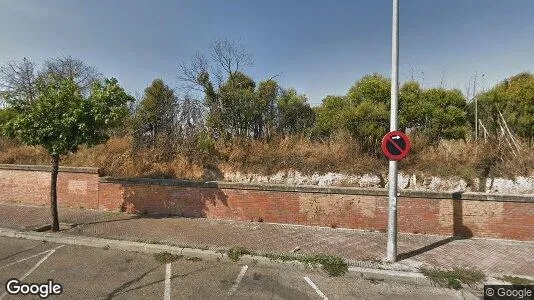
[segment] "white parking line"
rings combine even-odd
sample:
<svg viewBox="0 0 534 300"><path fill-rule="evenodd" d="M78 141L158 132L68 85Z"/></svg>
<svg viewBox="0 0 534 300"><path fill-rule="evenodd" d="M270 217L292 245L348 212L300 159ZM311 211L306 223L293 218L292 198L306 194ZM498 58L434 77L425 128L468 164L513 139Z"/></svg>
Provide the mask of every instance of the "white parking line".
<svg viewBox="0 0 534 300"><path fill-rule="evenodd" d="M42 252L41 252L30 256L25 258L20 259L14 262L12 262L8 264L1 267L0 266L0 270L11 266L24 261L28 260L46 253L48 253L52 250L47 250Z"/></svg>
<svg viewBox="0 0 534 300"><path fill-rule="evenodd" d="M327 300L329 299L318 289L318 288L308 277L304 277L305 281L313 288L322 299Z"/></svg>
<svg viewBox="0 0 534 300"><path fill-rule="evenodd" d="M21 281L23 280L39 267L43 262L47 259L55 252L60 248L64 247L66 245L61 245L53 249L43 252L40 253L33 256L32 257L34 257L41 254L48 252L49 253L45 256L38 262L29 270L22 276L18 279ZM0 300L4 299L7 294L7 291L0 295ZM20 261L24 261L30 258L32 258L30 257L25 259L20 260Z"/></svg>
<svg viewBox="0 0 534 300"><path fill-rule="evenodd" d="M240 272L234 284L230 290L228 294L231 295L236 291L240 283L248 268L248 265L246 265L242 267Z"/></svg>
<svg viewBox="0 0 534 300"><path fill-rule="evenodd" d="M170 300L171 298L171 276L172 272L171 267L171 263L168 263L166 266L165 286L164 295L164 300Z"/></svg>

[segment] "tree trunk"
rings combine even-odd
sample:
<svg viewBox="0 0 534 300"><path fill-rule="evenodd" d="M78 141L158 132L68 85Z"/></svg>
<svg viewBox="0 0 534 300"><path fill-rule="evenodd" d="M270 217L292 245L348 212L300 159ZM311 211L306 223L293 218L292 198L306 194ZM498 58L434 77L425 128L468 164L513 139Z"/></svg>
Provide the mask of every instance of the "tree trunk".
<svg viewBox="0 0 534 300"><path fill-rule="evenodd" d="M52 224L51 229L53 233L59 231L58 209L57 208L57 183L59 163L59 155L55 154L52 157L52 166L51 177L50 196L51 212L52 220Z"/></svg>

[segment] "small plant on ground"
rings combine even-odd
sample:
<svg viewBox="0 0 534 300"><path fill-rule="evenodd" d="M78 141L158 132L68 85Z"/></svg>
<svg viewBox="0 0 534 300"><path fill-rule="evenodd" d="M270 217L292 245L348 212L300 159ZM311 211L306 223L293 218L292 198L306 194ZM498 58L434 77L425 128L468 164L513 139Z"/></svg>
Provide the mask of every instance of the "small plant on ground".
<svg viewBox="0 0 534 300"><path fill-rule="evenodd" d="M181 259L183 258L183 255L177 255L166 252L159 252L161 253L157 253L153 254L154 259L158 262L162 264L170 263Z"/></svg>
<svg viewBox="0 0 534 300"><path fill-rule="evenodd" d="M198 257L187 257L186 260L194 262L198 262L203 260L202 259Z"/></svg>
<svg viewBox="0 0 534 300"><path fill-rule="evenodd" d="M462 286L462 284L472 285L483 282L486 278L485 274L479 270L472 268L462 268L456 267L451 270L445 270L437 268L429 268L423 267L419 270L428 278L442 286L446 286L450 288L456 289L460 289Z"/></svg>
<svg viewBox="0 0 534 300"><path fill-rule="evenodd" d="M529 279L515 276L504 275L503 277L498 277L497 279L508 282L514 285L527 285L534 284L534 281Z"/></svg>
<svg viewBox="0 0 534 300"><path fill-rule="evenodd" d="M373 284L375 284L375 285L381 282L384 282L384 279L368 278L367 280Z"/></svg>
<svg viewBox="0 0 534 300"><path fill-rule="evenodd" d="M313 261L322 265L322 269L328 273L329 275L337 277L337 276L341 276L348 272L348 265L342 258L331 255L320 254L313 257Z"/></svg>
<svg viewBox="0 0 534 300"><path fill-rule="evenodd" d="M251 252L245 248L243 247L232 247L232 248L228 250L227 254L230 259L235 262L236 262L244 255L251 254Z"/></svg>
<svg viewBox="0 0 534 300"><path fill-rule="evenodd" d="M297 256L293 255L283 254L279 254L267 253L262 256L264 256L272 260L287 261L293 261L291 260L299 261L299 259Z"/></svg>
<svg viewBox="0 0 534 300"><path fill-rule="evenodd" d="M272 260L287 261L297 261L314 267L319 264L323 267L321 268L330 275L335 277L344 275L348 270L348 265L342 258L331 255L322 254L312 255L300 255L276 254L269 253L262 255Z"/></svg>

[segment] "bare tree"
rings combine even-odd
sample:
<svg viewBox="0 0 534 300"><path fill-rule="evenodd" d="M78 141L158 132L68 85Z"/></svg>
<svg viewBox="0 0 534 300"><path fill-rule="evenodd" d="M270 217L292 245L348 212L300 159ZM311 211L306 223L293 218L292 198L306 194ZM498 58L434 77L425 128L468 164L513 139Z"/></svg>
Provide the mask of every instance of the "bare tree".
<svg viewBox="0 0 534 300"><path fill-rule="evenodd" d="M226 40L218 40L212 43L211 48L211 56L213 61L229 76L233 75L238 71L245 67L250 67L252 64L252 59L250 54L246 50L243 45L224 39Z"/></svg>
<svg viewBox="0 0 534 300"><path fill-rule="evenodd" d="M446 67L444 67L442 74L442 76L440 82L440 88L444 88L444 85L446 77Z"/></svg>
<svg viewBox="0 0 534 300"><path fill-rule="evenodd" d="M237 72L242 70L246 67L250 67L252 63L251 55L245 50L244 46L233 41L224 39L215 41L210 45L210 61L201 53L197 51L193 57L190 63L182 63L180 66L180 73L177 78L182 82L181 87L189 91L194 90L203 92L207 92L207 89L213 89L213 85L210 78L210 74L215 80L216 87L220 87L226 78L229 78Z"/></svg>
<svg viewBox="0 0 534 300"><path fill-rule="evenodd" d="M35 64L24 57L21 61L12 61L1 67L0 68L0 87L4 90L3 95L9 102L27 101L32 102L36 97L36 75Z"/></svg>
<svg viewBox="0 0 534 300"><path fill-rule="evenodd" d="M180 102L180 106L178 112L177 121L180 132L181 146L182 150L189 154L195 151L196 142L198 137L204 129L206 118L206 110L200 101L197 100L186 94Z"/></svg>
<svg viewBox="0 0 534 300"><path fill-rule="evenodd" d="M410 80L413 81L414 81L414 68L410 63L409 67L410 71Z"/></svg>
<svg viewBox="0 0 534 300"><path fill-rule="evenodd" d="M72 78L79 87L84 92L88 91L93 83L101 79L102 75L94 67L86 65L82 60L74 58L70 56L63 56L63 57L48 59L45 61L44 66L39 75L50 74L54 79L59 80L68 78Z"/></svg>
<svg viewBox="0 0 534 300"><path fill-rule="evenodd" d="M36 64L25 58L20 61L12 61L1 67L0 68L0 87L4 90L2 94L6 99L10 105L22 105L31 103L37 98L37 91L36 82L39 77L50 76L57 80L68 78L72 78L83 92L87 92L94 82L101 79L102 75L96 71L94 67L86 65L83 61L74 58L70 56L55 58L46 60L42 69L37 71Z"/></svg>
<svg viewBox="0 0 534 300"><path fill-rule="evenodd" d="M208 74L209 67L208 66L208 62L204 55L198 51L196 51L191 60L190 63L183 63L179 65L180 71L178 78L181 83L180 87L188 91L194 90L204 92L204 88L199 77L202 74Z"/></svg>

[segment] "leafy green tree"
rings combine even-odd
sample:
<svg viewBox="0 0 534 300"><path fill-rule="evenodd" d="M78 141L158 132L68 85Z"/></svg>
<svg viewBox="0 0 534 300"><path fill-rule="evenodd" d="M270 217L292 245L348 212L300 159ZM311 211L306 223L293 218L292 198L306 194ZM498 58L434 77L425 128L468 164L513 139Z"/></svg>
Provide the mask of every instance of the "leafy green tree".
<svg viewBox="0 0 534 300"><path fill-rule="evenodd" d="M205 101L208 111L207 125L212 131L225 138L240 137L253 137L257 139L261 138L270 137L276 129L277 101L280 95L280 88L277 82L271 79L261 82L257 85L250 77L238 70L229 73L227 80L220 85L218 89L214 87L207 72L202 72L197 76L197 81L203 88L205 96Z"/></svg>
<svg viewBox="0 0 534 300"><path fill-rule="evenodd" d="M425 105L424 109L428 114L428 118L424 130L426 134L431 141L436 142L442 139L465 139L469 130L469 126L467 120L467 105L466 100L461 91L456 89L448 90L441 88L433 88L424 91L422 94L423 102L430 107L428 109Z"/></svg>
<svg viewBox="0 0 534 300"><path fill-rule="evenodd" d="M430 103L426 102L423 96L423 91L421 88L419 83L414 81L409 81L402 85L399 91L399 127L405 131L409 128L413 131L422 130L426 127L427 121L431 111L431 107Z"/></svg>
<svg viewBox="0 0 534 300"><path fill-rule="evenodd" d="M365 100L354 107L350 107L342 112L341 118L344 122L344 126L353 138L357 139L364 152L369 154L376 155L380 154L379 146L382 138L389 128L389 109L385 103L374 103L370 100Z"/></svg>
<svg viewBox="0 0 534 300"><path fill-rule="evenodd" d="M509 78L501 82L487 92L477 95L478 103L478 110L479 118L487 129L493 132L500 130L499 119L499 112L502 114L511 131L528 141L532 144L534 137L534 75L530 73L520 73ZM474 110L474 102L470 102L470 109L472 115Z"/></svg>
<svg viewBox="0 0 534 300"><path fill-rule="evenodd" d="M223 130L222 125L222 117L221 104L218 92L214 87L213 83L211 82L209 73L205 70L201 70L192 81L201 86L202 90L204 93L204 100L205 104L208 109L208 113L206 122L208 127L210 130L212 135L218 135L222 134ZM184 72L193 72L186 69ZM187 79L182 79L183 81Z"/></svg>
<svg viewBox="0 0 534 300"><path fill-rule="evenodd" d="M176 124L178 104L178 100L173 90L160 79L155 79L150 86L145 89L144 94L136 111L134 119L134 137L137 145L142 147L147 145L154 148L159 140L163 147L171 149L172 145L172 141L176 139Z"/></svg>
<svg viewBox="0 0 534 300"><path fill-rule="evenodd" d="M219 89L219 95L221 106L221 121L227 135L231 136L248 136L252 126L256 107L255 83L251 78L240 72L234 72L228 79Z"/></svg>
<svg viewBox="0 0 534 300"><path fill-rule="evenodd" d="M347 99L351 106L356 106L364 101L368 101L372 103L383 103L389 106L390 100L390 80L382 75L380 74L371 74L363 77L354 84L349 90L347 95Z"/></svg>
<svg viewBox="0 0 534 300"><path fill-rule="evenodd" d="M307 98L303 95L299 95L295 89L291 88L283 91L278 101L279 123L278 131L283 134L305 134L312 128L315 122L315 113L307 102Z"/></svg>
<svg viewBox="0 0 534 300"><path fill-rule="evenodd" d="M52 218L52 231L59 231L59 225L57 207L57 194L56 190L60 156L77 151L79 146L84 144L90 147L103 142L108 138L108 129L118 125L123 117L128 114L127 101L134 99L125 93L115 78L94 82L88 96L84 96L73 78L58 80L52 77L37 79L36 86L36 97L31 105L27 105L16 108L16 115L3 126L7 136L13 137L28 145L39 145L45 148L51 156L52 165L50 194Z"/></svg>
<svg viewBox="0 0 534 300"><path fill-rule="evenodd" d="M371 74L363 77L354 84L349 90L347 95L348 107L341 115L341 119L345 129L355 138L359 141L363 151L370 154L378 155L379 151L379 146L382 136L386 133L389 128L390 83L389 79L379 74Z"/></svg>
<svg viewBox="0 0 534 300"><path fill-rule="evenodd" d="M315 111L316 113L316 125L314 129L315 134L320 137L329 137L335 132L343 128L345 124L342 114L343 111L349 109L349 104L346 97L340 96L335 96L329 95L324 98L321 106L317 107Z"/></svg>
<svg viewBox="0 0 534 300"><path fill-rule="evenodd" d="M7 107L8 108L1 108L0 111L0 127L2 126L12 119L15 115L15 110L11 108Z"/></svg>
<svg viewBox="0 0 534 300"><path fill-rule="evenodd" d="M260 82L256 91L257 99L257 103L254 114L254 138L264 138L262 137L270 138L275 133L276 127L276 118L277 100L280 95L281 88L277 82L271 79Z"/></svg>

